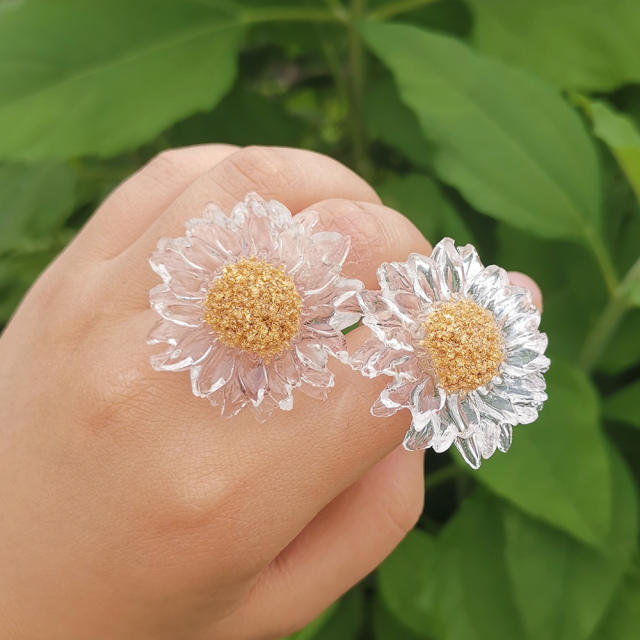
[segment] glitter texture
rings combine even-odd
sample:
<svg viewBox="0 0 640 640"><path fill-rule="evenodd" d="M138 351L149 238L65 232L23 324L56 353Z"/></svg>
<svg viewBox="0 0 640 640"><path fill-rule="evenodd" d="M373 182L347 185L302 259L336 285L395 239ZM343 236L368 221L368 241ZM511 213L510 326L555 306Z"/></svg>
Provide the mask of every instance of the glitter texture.
<svg viewBox="0 0 640 640"><path fill-rule="evenodd" d="M484 267L473 246L456 247L451 238L445 238L434 247L431 257L411 253L406 262L384 263L378 270L379 291L358 292L364 323L374 333L350 358L350 365L368 377L386 375L392 379L371 408L372 415L385 417L405 408L411 412L411 424L404 440L405 449L416 450L430 448L443 453L454 443L470 467L476 468L496 451L506 452L511 444L514 426L534 422L546 399L544 373L550 364L544 353L547 346L547 336L539 331L540 316L527 289L511 285L504 270L496 266Z"/></svg>
<svg viewBox="0 0 640 640"><path fill-rule="evenodd" d="M286 275L282 266L278 268L254 257L224 267L221 276L214 281L204 302L204 319L211 326L219 340L225 344L254 354L269 362L273 356L283 351L298 331L300 324L302 301L292 277Z"/></svg>
<svg viewBox="0 0 640 640"><path fill-rule="evenodd" d="M440 385L448 393L467 392L472 391L486 384L496 375L504 357L501 335L491 313L470 300L462 299L440 304L429 314L423 324L426 334L422 344L428 352Z"/></svg>
<svg viewBox="0 0 640 640"><path fill-rule="evenodd" d="M150 259L150 265L163 281L150 291L150 304L160 317L148 338L149 344L164 344L165 350L151 356L151 366L158 371L189 371L193 395L207 399L225 417L233 417L245 407L252 409L257 420L265 420L275 409L292 410L295 388L315 399L325 400L335 378L328 367L328 355L347 360L346 342L342 330L358 321L361 315L356 293L364 287L360 281L341 277L341 269L350 248L349 238L335 232L317 230L318 215L310 210L294 217L282 203L250 193L227 214L214 205L208 205L201 217L187 220L185 237L161 239Z"/></svg>

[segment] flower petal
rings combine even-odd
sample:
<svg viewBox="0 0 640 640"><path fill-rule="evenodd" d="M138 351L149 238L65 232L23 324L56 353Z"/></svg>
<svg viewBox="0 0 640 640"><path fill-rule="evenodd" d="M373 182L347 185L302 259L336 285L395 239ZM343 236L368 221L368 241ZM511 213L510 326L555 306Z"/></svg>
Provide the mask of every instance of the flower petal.
<svg viewBox="0 0 640 640"><path fill-rule="evenodd" d="M439 300L442 298L437 269L433 262L428 258L419 254L410 254L408 258L408 265L415 275L413 279L413 285L414 293L424 302L430 304Z"/></svg>
<svg viewBox="0 0 640 640"><path fill-rule="evenodd" d="M405 374L405 366L412 358L412 354L407 351L388 348L376 337L371 337L352 354L349 360L351 367L360 371L364 375L371 378L381 374L412 378L410 371Z"/></svg>
<svg viewBox="0 0 640 640"><path fill-rule="evenodd" d="M199 363L208 356L215 343L215 339L208 328L202 327L184 331L174 346L163 353L153 355L150 360L152 367L159 371L181 371Z"/></svg>
<svg viewBox="0 0 640 640"><path fill-rule="evenodd" d="M202 323L202 307L198 304L177 298L174 292L166 284L159 284L151 290L149 295L151 307L162 317L178 325L186 327L199 327Z"/></svg>
<svg viewBox="0 0 640 640"><path fill-rule="evenodd" d="M406 450L413 451L423 450L430 447L434 432L434 425L432 421L423 426L418 426L412 421L409 429L405 435L403 442L403 446ZM434 421L438 421L437 416L434 416Z"/></svg>
<svg viewBox="0 0 640 640"><path fill-rule="evenodd" d="M256 406L260 404L264 397L268 382L266 369L263 363L247 359L241 359L236 366L240 382L245 391L247 396L253 405Z"/></svg>
<svg viewBox="0 0 640 640"><path fill-rule="evenodd" d="M482 271L484 267L475 249L470 243L457 249L462 261L462 266L465 282L469 282L474 279L476 275Z"/></svg>
<svg viewBox="0 0 640 640"><path fill-rule="evenodd" d="M430 258L435 264L439 272L439 282L441 297L446 298L450 298L454 293L458 293L463 289L464 279L464 274L462 260L451 238L444 238L434 247Z"/></svg>
<svg viewBox="0 0 640 640"><path fill-rule="evenodd" d="M199 397L206 397L213 394L227 384L233 375L235 370L234 361L235 354L233 350L218 342L206 358L196 366L191 367L191 380L192 390L195 395Z"/></svg>
<svg viewBox="0 0 640 640"><path fill-rule="evenodd" d="M500 435L497 446L498 450L505 454L509 450L512 441L513 427L507 424L500 424Z"/></svg>
<svg viewBox="0 0 640 640"><path fill-rule="evenodd" d="M371 407L371 414L377 417L386 417L392 415L402 408L409 408L411 404L411 396L416 384L408 381L396 381L391 383L384 389Z"/></svg>
<svg viewBox="0 0 640 640"><path fill-rule="evenodd" d="M472 469L479 469L481 462L481 456L475 436L465 438L461 437L456 438L455 443L456 446L463 458Z"/></svg>

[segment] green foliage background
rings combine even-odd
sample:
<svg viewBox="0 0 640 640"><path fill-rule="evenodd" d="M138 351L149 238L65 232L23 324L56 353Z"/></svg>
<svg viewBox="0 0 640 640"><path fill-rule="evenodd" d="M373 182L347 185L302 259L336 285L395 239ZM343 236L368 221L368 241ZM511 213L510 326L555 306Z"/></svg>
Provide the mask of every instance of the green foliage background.
<svg viewBox="0 0 640 640"><path fill-rule="evenodd" d="M529 273L540 283L546 299L543 326L550 338L549 401L536 424L518 429L509 455L497 454L477 472L466 470L455 456L428 456L428 503L418 526L379 569L296 637L300 639L487 639L620 640L640 637L640 561L638 551L638 480L640 473L640 4L635 0L334 0L301 2L200 0L0 0L0 323L6 322L31 282L69 240L112 187L163 148L207 141L300 146L324 152L353 167L374 185L387 203L407 214L434 243L445 234L476 243L484 260Z"/></svg>

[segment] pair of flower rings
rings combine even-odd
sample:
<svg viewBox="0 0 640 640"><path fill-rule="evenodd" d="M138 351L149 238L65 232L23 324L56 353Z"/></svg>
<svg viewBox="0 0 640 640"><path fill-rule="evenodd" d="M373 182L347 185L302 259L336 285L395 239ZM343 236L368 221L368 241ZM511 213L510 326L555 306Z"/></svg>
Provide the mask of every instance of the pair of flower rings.
<svg viewBox="0 0 640 640"><path fill-rule="evenodd" d="M193 394L207 399L228 418L251 406L258 420L266 420L275 409L292 410L294 388L323 401L335 380L326 363L330 354L368 377L387 375L391 380L370 409L374 416L390 416L402 408L410 409L413 418L403 444L409 450L433 449L442 453L454 443L467 463L475 469L497 449L506 453L511 443L513 426L534 422L546 399L544 374L549 366L546 335L539 331L540 316L527 289L511 285L505 270L494 265L485 268L472 244L457 248L451 238L441 239L429 257L412 253L405 262L382 263L377 272L380 290L365 290L362 282L340 275L350 248L350 238L336 232L315 230L319 216L310 211L294 216L282 203L250 193L228 215L215 205L208 205L200 218L187 220L185 237L160 240L149 262L163 282L150 291L150 305L161 317L149 335L149 344L166 343L167 350L151 357L152 368L162 371L190 371ZM345 330L362 321L373 333L351 356L346 350Z"/></svg>

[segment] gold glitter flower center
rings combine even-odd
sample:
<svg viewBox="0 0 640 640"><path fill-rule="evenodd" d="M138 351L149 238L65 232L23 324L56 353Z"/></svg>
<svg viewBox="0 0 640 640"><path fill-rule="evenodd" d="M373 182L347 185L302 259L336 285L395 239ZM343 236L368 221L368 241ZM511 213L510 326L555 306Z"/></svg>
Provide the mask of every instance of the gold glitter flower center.
<svg viewBox="0 0 640 640"><path fill-rule="evenodd" d="M424 322L426 336L420 344L427 350L438 378L438 383L447 393L466 392L472 391L486 384L496 375L504 357L501 333L491 313L470 300L463 299L441 303L429 314Z"/></svg>
<svg viewBox="0 0 640 640"><path fill-rule="evenodd" d="M224 267L221 276L214 281L203 304L205 321L212 327L220 341L227 345L255 354L267 362L286 347L298 331L300 324L302 301L292 278L285 273L282 265L278 268L257 258L248 258Z"/></svg>

